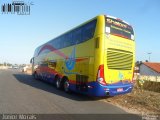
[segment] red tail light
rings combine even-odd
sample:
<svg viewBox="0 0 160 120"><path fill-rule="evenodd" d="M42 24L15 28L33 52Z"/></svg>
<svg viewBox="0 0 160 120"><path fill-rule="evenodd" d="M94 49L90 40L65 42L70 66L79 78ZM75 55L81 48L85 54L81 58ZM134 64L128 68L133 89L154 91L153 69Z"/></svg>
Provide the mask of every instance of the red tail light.
<svg viewBox="0 0 160 120"><path fill-rule="evenodd" d="M104 65L100 65L98 70L97 77L97 82L103 85L107 85L106 84L104 77Z"/></svg>

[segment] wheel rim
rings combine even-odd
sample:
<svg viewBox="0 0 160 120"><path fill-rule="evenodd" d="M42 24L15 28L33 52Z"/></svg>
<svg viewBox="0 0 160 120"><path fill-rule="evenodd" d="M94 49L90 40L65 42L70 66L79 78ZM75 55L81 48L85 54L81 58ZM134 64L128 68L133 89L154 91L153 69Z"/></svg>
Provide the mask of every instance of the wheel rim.
<svg viewBox="0 0 160 120"><path fill-rule="evenodd" d="M69 90L69 82L67 81L65 81L64 85L64 89L67 93Z"/></svg>
<svg viewBox="0 0 160 120"><path fill-rule="evenodd" d="M60 82L59 77L56 82L56 87L59 88L60 88Z"/></svg>

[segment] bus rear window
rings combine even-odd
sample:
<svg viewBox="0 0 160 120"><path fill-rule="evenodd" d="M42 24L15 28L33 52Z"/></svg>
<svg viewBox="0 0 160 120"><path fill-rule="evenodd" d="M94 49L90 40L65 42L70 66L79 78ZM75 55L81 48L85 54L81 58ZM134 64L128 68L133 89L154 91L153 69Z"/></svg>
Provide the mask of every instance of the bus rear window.
<svg viewBox="0 0 160 120"><path fill-rule="evenodd" d="M134 33L132 27L126 23L121 20L116 19L108 17L106 17L106 33L107 33L118 36L125 38L134 40Z"/></svg>

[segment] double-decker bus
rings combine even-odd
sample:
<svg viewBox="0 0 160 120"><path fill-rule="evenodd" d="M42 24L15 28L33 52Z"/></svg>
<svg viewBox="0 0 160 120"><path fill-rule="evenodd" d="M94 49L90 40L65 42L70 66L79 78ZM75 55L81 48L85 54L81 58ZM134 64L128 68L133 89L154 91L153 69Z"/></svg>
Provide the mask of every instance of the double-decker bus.
<svg viewBox="0 0 160 120"><path fill-rule="evenodd" d="M135 41L134 32L132 26L126 22L118 18L106 15L100 15L96 17L61 35L53 39L38 47L35 51L33 58L31 59L32 67L32 73L35 79L41 79L53 83L58 89L62 89L66 92L73 91L91 96L113 96L128 93L132 91L133 85L132 78L133 80L133 75L135 59Z"/></svg>

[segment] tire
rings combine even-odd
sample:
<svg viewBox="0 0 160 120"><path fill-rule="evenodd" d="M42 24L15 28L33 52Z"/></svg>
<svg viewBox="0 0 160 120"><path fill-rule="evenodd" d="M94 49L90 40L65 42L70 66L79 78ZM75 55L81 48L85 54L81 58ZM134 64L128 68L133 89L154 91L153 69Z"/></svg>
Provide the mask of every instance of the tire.
<svg viewBox="0 0 160 120"><path fill-rule="evenodd" d="M65 92L68 93L70 92L69 87L69 81L66 79L64 82L63 87Z"/></svg>
<svg viewBox="0 0 160 120"><path fill-rule="evenodd" d="M61 81L60 77L57 77L56 80L56 87L57 89L61 89Z"/></svg>
<svg viewBox="0 0 160 120"><path fill-rule="evenodd" d="M38 80L38 76L36 72L33 74L34 79L37 80Z"/></svg>

